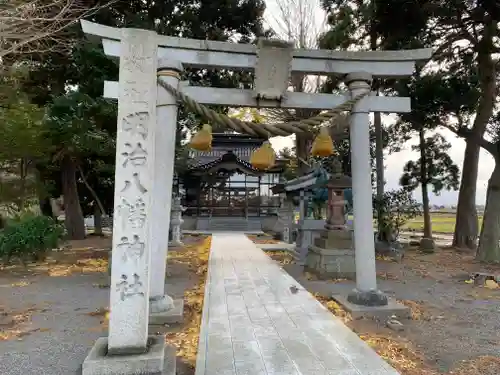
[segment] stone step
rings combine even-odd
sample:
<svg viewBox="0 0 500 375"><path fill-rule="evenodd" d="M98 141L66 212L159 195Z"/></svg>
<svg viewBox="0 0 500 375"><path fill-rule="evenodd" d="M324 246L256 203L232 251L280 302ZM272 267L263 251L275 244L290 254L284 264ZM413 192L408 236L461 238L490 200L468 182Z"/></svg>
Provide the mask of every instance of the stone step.
<svg viewBox="0 0 500 375"><path fill-rule="evenodd" d="M249 220L234 218L236 219L220 219L212 218L209 222L209 230L228 231L249 231L260 230L261 226L260 221L254 220Z"/></svg>

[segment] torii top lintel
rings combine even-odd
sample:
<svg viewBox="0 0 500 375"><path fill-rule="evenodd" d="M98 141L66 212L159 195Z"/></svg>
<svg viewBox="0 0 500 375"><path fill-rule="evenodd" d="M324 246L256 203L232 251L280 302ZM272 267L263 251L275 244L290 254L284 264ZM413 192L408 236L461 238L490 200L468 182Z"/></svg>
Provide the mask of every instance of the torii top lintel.
<svg viewBox="0 0 500 375"><path fill-rule="evenodd" d="M432 55L432 48L421 49L392 51L342 51L320 50L294 49L291 67L291 71L309 74L344 75L354 72L365 72L370 73L375 77L385 77L389 78L404 77L413 74L416 61L428 61ZM257 60L257 47L253 45L183 38L157 35L158 57L180 61L185 67L240 69L254 70ZM102 42L106 55L120 57L120 51L121 29L81 20L82 30L91 37L96 38Z"/></svg>

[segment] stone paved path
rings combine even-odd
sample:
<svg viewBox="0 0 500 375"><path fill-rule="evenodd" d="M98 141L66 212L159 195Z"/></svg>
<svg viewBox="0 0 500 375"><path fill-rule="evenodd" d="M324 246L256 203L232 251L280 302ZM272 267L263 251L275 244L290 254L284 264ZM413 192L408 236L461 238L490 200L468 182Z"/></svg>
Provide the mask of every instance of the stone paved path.
<svg viewBox="0 0 500 375"><path fill-rule="evenodd" d="M249 240L245 234L233 233L213 233L206 289L199 348L195 375L373 375L395 375L399 373L381 359L374 351L325 308L308 292ZM290 290L294 284L300 289L296 294Z"/></svg>

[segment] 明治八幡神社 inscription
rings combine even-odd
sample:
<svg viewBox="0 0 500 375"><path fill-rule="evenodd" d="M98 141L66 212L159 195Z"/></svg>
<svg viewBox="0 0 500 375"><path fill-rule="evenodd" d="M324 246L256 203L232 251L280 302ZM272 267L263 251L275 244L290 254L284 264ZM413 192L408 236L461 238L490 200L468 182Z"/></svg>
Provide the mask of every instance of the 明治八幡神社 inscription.
<svg viewBox="0 0 500 375"><path fill-rule="evenodd" d="M128 115L123 118L123 130L129 132L133 135L139 135L145 140L147 136L147 122L149 119L149 113L146 111L142 111L138 112L135 112Z"/></svg>
<svg viewBox="0 0 500 375"><path fill-rule="evenodd" d="M129 180L125 180L124 186L122 190L121 191L122 193L127 191L133 187L131 186L135 186L135 188L142 194L146 193L148 191L140 181L140 178L138 173L133 173L132 177L132 181Z"/></svg>
<svg viewBox="0 0 500 375"><path fill-rule="evenodd" d="M141 198L139 198L134 201L130 201L125 198L122 198L120 203L115 211L121 218L122 228L125 229L129 225L134 229L143 228L147 218L146 205L145 201Z"/></svg>
<svg viewBox="0 0 500 375"><path fill-rule="evenodd" d="M146 165L147 161L147 152L141 142L136 142L134 146L129 141L124 144L126 151L122 152L122 156L124 156L123 167L127 167L129 163L134 167L138 167Z"/></svg>
<svg viewBox="0 0 500 375"><path fill-rule="evenodd" d="M117 246L121 253L122 253L122 257L123 261L127 262L131 260L135 262L143 256L145 248L145 242L141 241L139 235L133 235L131 241L128 236L121 237L121 242Z"/></svg>
<svg viewBox="0 0 500 375"><path fill-rule="evenodd" d="M142 281L140 281L140 277L136 272L132 276L132 280L129 280L129 276L122 274L120 280L116 286L118 292L119 290L121 300L123 301L128 298L135 296L139 296L144 297L144 289Z"/></svg>

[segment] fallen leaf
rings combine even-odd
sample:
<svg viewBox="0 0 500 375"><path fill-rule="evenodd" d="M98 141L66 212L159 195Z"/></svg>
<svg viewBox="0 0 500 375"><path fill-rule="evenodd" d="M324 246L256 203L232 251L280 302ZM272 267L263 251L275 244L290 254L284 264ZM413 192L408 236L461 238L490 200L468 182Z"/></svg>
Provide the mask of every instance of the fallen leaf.
<svg viewBox="0 0 500 375"><path fill-rule="evenodd" d="M490 279L486 280L486 281L484 286L489 289L495 289L499 288L499 286L497 282L493 280Z"/></svg>

